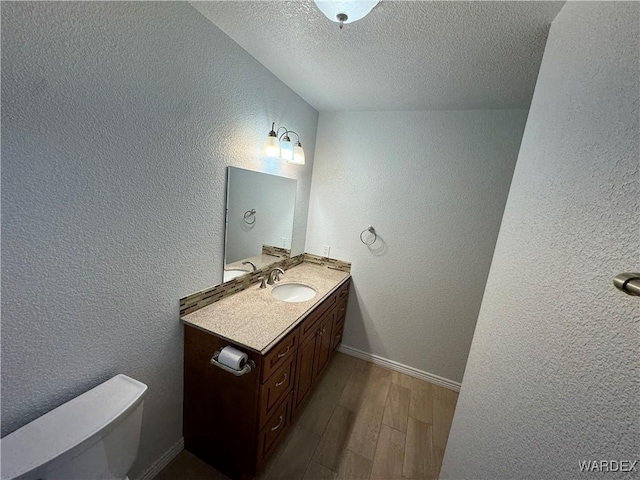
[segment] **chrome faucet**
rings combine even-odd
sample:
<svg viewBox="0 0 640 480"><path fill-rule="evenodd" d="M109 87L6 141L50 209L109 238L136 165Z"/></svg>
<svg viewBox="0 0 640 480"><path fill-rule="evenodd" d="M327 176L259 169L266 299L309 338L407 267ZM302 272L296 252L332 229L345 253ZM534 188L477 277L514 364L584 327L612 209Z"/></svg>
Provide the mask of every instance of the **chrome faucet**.
<svg viewBox="0 0 640 480"><path fill-rule="evenodd" d="M267 284L272 285L276 283L280 280L280 274L284 275L285 273L283 269L278 267L272 269L268 275L268 277Z"/></svg>
<svg viewBox="0 0 640 480"><path fill-rule="evenodd" d="M267 284L272 285L276 283L276 282L280 280L279 276L285 274L284 270L278 267L272 269L268 274L258 279L261 281L260 287L258 287L262 289L267 288Z"/></svg>
<svg viewBox="0 0 640 480"><path fill-rule="evenodd" d="M252 269L252 272L255 272L257 269L255 265L250 261L246 261L242 262L242 265L251 265Z"/></svg>

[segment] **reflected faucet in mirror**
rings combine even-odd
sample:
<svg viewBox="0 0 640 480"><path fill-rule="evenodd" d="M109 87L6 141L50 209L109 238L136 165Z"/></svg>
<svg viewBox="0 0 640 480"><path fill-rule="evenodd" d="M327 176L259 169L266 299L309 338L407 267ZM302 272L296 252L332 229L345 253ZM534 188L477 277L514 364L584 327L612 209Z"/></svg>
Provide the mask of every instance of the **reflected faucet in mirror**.
<svg viewBox="0 0 640 480"><path fill-rule="evenodd" d="M245 261L241 263L243 264L241 265L251 265L252 269L252 272L255 272L257 269L255 265L255 264L250 261Z"/></svg>

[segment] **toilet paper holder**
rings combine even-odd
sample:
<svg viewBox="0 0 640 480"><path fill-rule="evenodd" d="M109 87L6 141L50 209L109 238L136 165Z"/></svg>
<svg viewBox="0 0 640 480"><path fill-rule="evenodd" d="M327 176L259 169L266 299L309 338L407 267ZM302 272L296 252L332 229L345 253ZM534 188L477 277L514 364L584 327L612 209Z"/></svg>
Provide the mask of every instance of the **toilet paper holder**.
<svg viewBox="0 0 640 480"><path fill-rule="evenodd" d="M210 360L210 364L218 367L230 373L235 376L242 376L246 374L251 372L256 367L254 362L249 359L241 370L235 370L217 361L220 351L218 349Z"/></svg>

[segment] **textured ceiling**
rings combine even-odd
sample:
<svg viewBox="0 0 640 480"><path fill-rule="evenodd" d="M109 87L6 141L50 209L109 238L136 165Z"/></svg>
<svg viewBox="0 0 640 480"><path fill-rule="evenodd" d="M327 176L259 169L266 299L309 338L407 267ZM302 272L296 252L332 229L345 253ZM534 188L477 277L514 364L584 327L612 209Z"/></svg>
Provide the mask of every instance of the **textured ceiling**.
<svg viewBox="0 0 640 480"><path fill-rule="evenodd" d="M312 1L214 1L190 3L315 108L320 111L381 110L435 110L528 108L530 103L550 24L565 2L517 1L383 1L365 18L340 29L317 9Z"/></svg>

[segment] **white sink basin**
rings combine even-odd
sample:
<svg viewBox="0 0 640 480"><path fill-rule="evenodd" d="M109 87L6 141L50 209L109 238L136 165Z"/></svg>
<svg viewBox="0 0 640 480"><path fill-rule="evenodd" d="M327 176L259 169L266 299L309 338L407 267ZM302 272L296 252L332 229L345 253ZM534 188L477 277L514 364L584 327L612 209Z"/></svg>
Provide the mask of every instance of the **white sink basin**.
<svg viewBox="0 0 640 480"><path fill-rule="evenodd" d="M271 294L275 299L287 302L294 303L306 301L315 297L317 293L312 287L303 284L293 283L286 284L281 284L277 285L272 289Z"/></svg>
<svg viewBox="0 0 640 480"><path fill-rule="evenodd" d="M244 275L250 273L249 271L241 269L227 269L229 270L224 270L223 277L223 282L226 282L236 278Z"/></svg>

